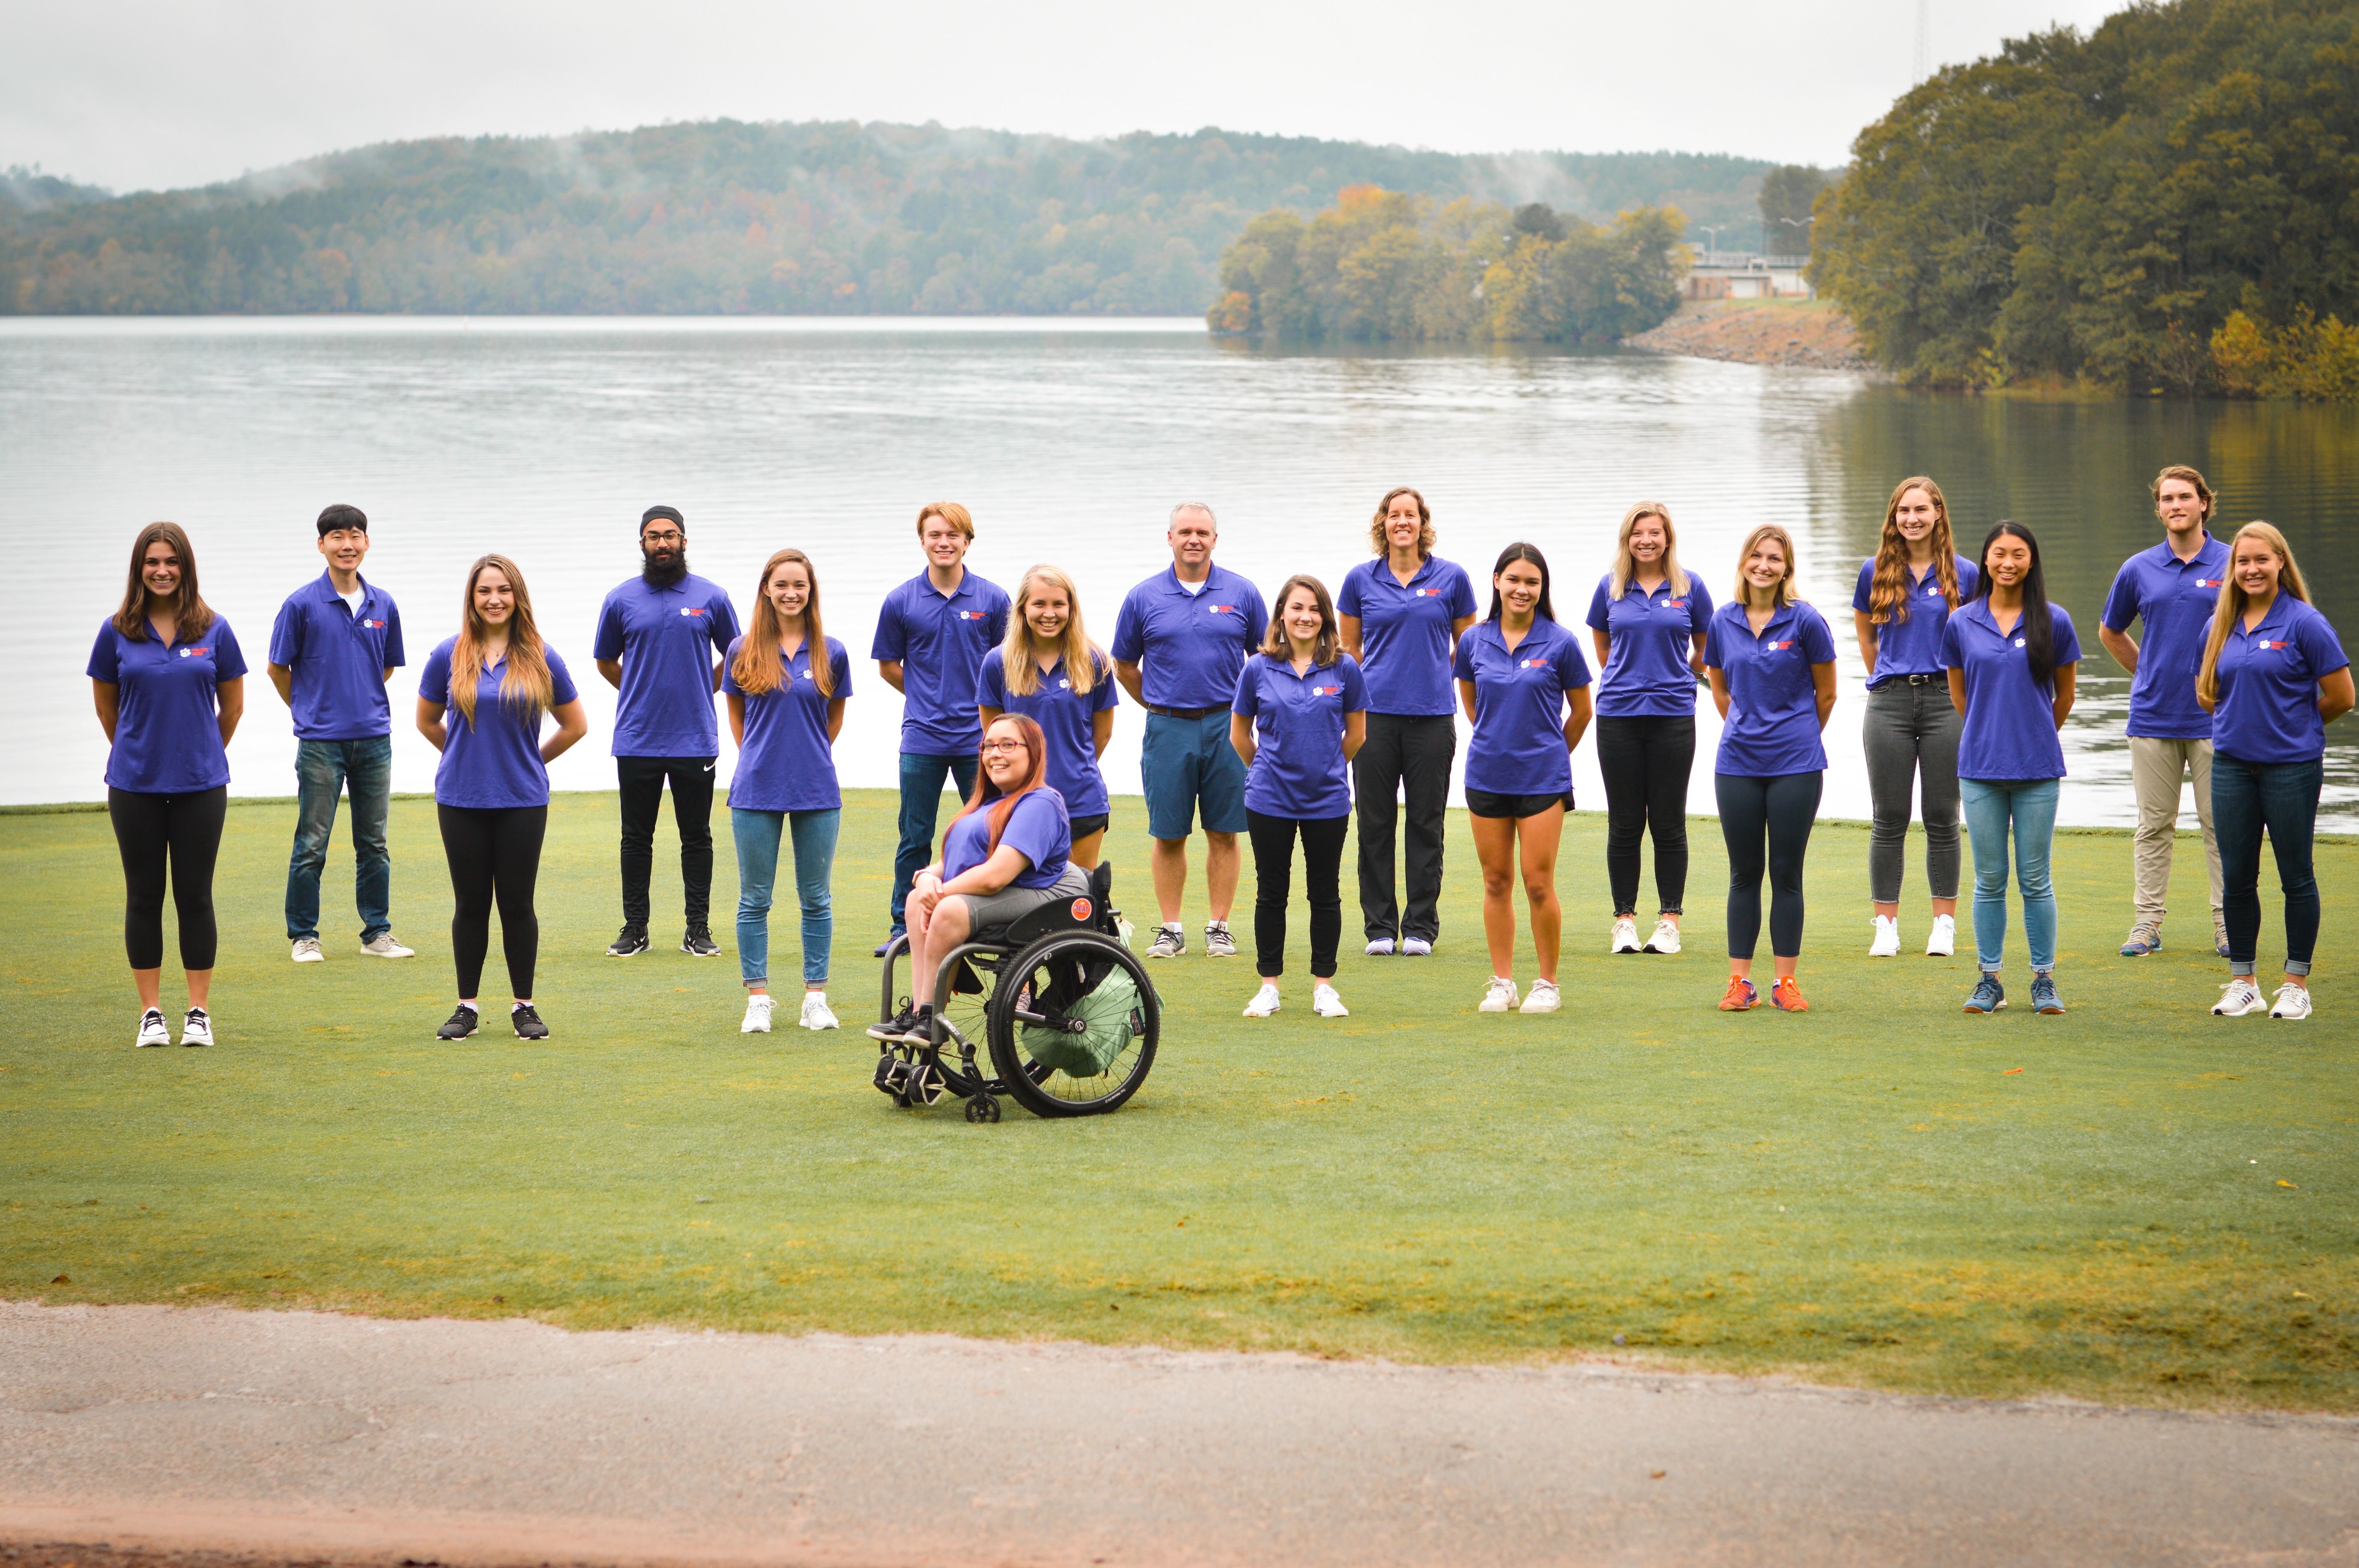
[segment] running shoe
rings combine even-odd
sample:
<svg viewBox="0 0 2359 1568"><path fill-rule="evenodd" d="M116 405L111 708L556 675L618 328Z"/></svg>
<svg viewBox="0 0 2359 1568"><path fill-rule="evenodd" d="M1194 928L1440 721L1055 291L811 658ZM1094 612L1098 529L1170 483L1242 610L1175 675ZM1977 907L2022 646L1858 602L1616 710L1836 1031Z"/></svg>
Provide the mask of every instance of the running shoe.
<svg viewBox="0 0 2359 1568"><path fill-rule="evenodd" d="M2235 975L2222 988L2223 996L2211 1011L2216 1016L2238 1017L2264 1011L2267 1004L2253 976L2249 975Z"/></svg>
<svg viewBox="0 0 2359 1568"><path fill-rule="evenodd" d="M1401 947L1401 953L1406 956L1430 956L1433 951L1431 942L1428 940L1415 937L1404 938Z"/></svg>
<svg viewBox="0 0 2359 1568"><path fill-rule="evenodd" d="M774 999L766 995L749 995L746 1000L746 1009L741 1023L741 1033L747 1034L771 1032Z"/></svg>
<svg viewBox="0 0 2359 1568"><path fill-rule="evenodd" d="M712 939L707 925L699 924L687 927L680 946L680 951L692 956L704 957L718 956L722 951Z"/></svg>
<svg viewBox="0 0 2359 1568"><path fill-rule="evenodd" d="M1484 996L1478 1006L1478 1011L1488 1013L1503 1013L1516 1010L1518 999L1517 986L1511 977L1495 975L1489 980Z"/></svg>
<svg viewBox="0 0 2359 1568"><path fill-rule="evenodd" d="M1277 986L1266 980L1245 1007L1242 1016L1248 1018L1267 1018L1280 1009L1282 1004Z"/></svg>
<svg viewBox="0 0 2359 1568"><path fill-rule="evenodd" d="M476 1007L462 1004L455 1007L453 1014L438 1031L437 1039L445 1041L453 1041L468 1038L475 1032L479 1023L479 1013Z"/></svg>
<svg viewBox="0 0 2359 1568"><path fill-rule="evenodd" d="M1178 956L1185 951L1184 931L1177 927L1164 926L1159 928L1146 955L1148 959L1166 959Z"/></svg>
<svg viewBox="0 0 2359 1568"><path fill-rule="evenodd" d="M1987 1015L2006 1007L2007 1004L2002 985L1996 974L1984 973L1981 976L1976 986L1962 1007L1965 1012Z"/></svg>
<svg viewBox="0 0 2359 1568"><path fill-rule="evenodd" d="M2230 956L2230 944L2223 914L2215 911L2213 920L2216 954L2223 959Z"/></svg>
<svg viewBox="0 0 2359 1568"><path fill-rule="evenodd" d="M321 963L326 959L319 939L315 936L297 939L293 942L290 955L291 961L299 964Z"/></svg>
<svg viewBox="0 0 2359 1568"><path fill-rule="evenodd" d="M910 1023L901 1035L899 1042L920 1046L932 1044L935 1015L931 1005L919 1007L912 1015Z"/></svg>
<svg viewBox="0 0 2359 1568"><path fill-rule="evenodd" d="M2274 1018L2296 1021L2308 1018L2311 1012L2311 999L2308 986L2290 983L2281 985L2276 994L2277 1001L2270 1010L2269 1016Z"/></svg>
<svg viewBox="0 0 2359 1568"><path fill-rule="evenodd" d="M135 1048L143 1048L168 1046L171 1042L168 1022L159 1008L148 1008L143 1014L135 1040Z"/></svg>
<svg viewBox="0 0 2359 1568"><path fill-rule="evenodd" d="M819 1031L840 1029L839 1021L829 1006L824 993L806 991L799 1018L799 1026L809 1030Z"/></svg>
<svg viewBox="0 0 2359 1568"><path fill-rule="evenodd" d="M1785 976L1774 980L1770 999L1773 1007L1785 1011L1798 1012L1809 1010L1809 1004L1800 992L1796 977Z"/></svg>
<svg viewBox="0 0 2359 1568"><path fill-rule="evenodd" d="M1749 1010L1760 1005L1756 989L1747 977L1731 976L1725 992L1718 1006L1720 1010L1730 1011Z"/></svg>
<svg viewBox="0 0 2359 1568"><path fill-rule="evenodd" d="M416 955L413 951L397 941L388 929L361 944L360 951L366 955L386 959L398 959Z"/></svg>
<svg viewBox="0 0 2359 1568"><path fill-rule="evenodd" d="M1560 1008L1560 994L1556 982L1541 978L1533 982L1518 1010L1525 1014L1554 1013Z"/></svg>
<svg viewBox="0 0 2359 1568"><path fill-rule="evenodd" d="M881 959L886 956L888 951L896 941L906 937L906 929L897 925L889 931L886 938L873 950L873 956Z"/></svg>
<svg viewBox="0 0 2359 1568"><path fill-rule="evenodd" d="M1314 1013L1323 1018L1343 1018L1349 1016L1349 1011L1332 985L1322 983L1314 985L1313 1007Z"/></svg>
<svg viewBox="0 0 2359 1568"><path fill-rule="evenodd" d="M1237 951L1234 937L1225 922L1212 922L1205 927L1206 957L1218 958L1234 956Z"/></svg>
<svg viewBox="0 0 2359 1568"><path fill-rule="evenodd" d="M1678 954L1681 950L1680 927L1668 917L1660 920L1642 949L1645 953L1664 955Z"/></svg>
<svg viewBox="0 0 2359 1568"><path fill-rule="evenodd" d="M1395 943L1393 939L1387 936L1371 939L1366 944L1364 951L1366 956L1389 956L1395 953Z"/></svg>
<svg viewBox="0 0 2359 1568"><path fill-rule="evenodd" d="M1925 952L1927 956L1948 957L1954 956L1956 938L1956 923L1953 915L1935 915Z"/></svg>
<svg viewBox="0 0 2359 1568"><path fill-rule="evenodd" d="M917 1013L913 999L904 996L895 1015L870 1026L865 1031L870 1039L887 1043L899 1041L915 1021Z"/></svg>
<svg viewBox="0 0 2359 1568"><path fill-rule="evenodd" d="M2052 975L2042 972L2034 974L2031 990L2031 1003L2036 1014L2048 1015L2060 1015L2066 1010L2060 998Z"/></svg>
<svg viewBox="0 0 2359 1568"><path fill-rule="evenodd" d="M1614 954L1636 953L1641 951L1635 918L1627 915L1616 917L1613 923L1609 942L1609 953Z"/></svg>
<svg viewBox="0 0 2359 1568"><path fill-rule="evenodd" d="M192 1007L185 1013L182 1035L179 1043L185 1047L207 1047L215 1043L208 1014L204 1008Z"/></svg>
<svg viewBox="0 0 2359 1568"><path fill-rule="evenodd" d="M649 951L651 946L646 928L641 925L626 923L606 952L606 956L613 958L630 958Z"/></svg>
<svg viewBox="0 0 2359 1568"><path fill-rule="evenodd" d="M536 1040L548 1039L550 1031L530 1003L519 1003L512 1006L511 1021L515 1034L519 1039Z"/></svg>
<svg viewBox="0 0 2359 1568"><path fill-rule="evenodd" d="M1899 935L1897 917L1873 916L1874 935L1867 955L1872 958L1897 956L1899 950Z"/></svg>
<svg viewBox="0 0 2359 1568"><path fill-rule="evenodd" d="M2120 948L2120 955L2125 957L2142 957L2159 951L2162 946L2158 921L2142 921L2135 926Z"/></svg>

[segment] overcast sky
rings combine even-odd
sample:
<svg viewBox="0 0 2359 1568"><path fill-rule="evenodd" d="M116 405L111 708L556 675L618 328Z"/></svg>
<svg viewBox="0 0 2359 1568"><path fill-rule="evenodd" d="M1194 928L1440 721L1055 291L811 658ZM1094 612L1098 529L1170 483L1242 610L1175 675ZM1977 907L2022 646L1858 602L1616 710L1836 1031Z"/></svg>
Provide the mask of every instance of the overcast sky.
<svg viewBox="0 0 2359 1568"><path fill-rule="evenodd" d="M1149 5L1093 0L905 0L894 5L722 0L24 0L12 5L0 67L0 166L23 164L123 191L197 184L342 147L440 134L542 134L712 117L925 121L1086 136L1204 126L1390 142L1450 150L1681 148L1831 164L1913 78L1919 0L1494 0L1490 5L1228 0ZM1964 60L2052 22L2091 27L2115 5L2099 0L1930 0L1933 59Z"/></svg>

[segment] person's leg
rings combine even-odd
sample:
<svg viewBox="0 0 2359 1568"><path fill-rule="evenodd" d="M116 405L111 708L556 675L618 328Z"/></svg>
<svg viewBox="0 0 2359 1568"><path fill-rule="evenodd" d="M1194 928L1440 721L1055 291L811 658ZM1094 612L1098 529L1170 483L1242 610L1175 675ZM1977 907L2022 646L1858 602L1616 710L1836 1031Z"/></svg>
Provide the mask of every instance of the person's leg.
<svg viewBox="0 0 2359 1568"><path fill-rule="evenodd" d="M1933 914L1954 916L1959 891L1961 848L1959 841L1960 802L1957 755L1963 724L1944 687L1920 687L1917 724L1920 809L1926 834L1926 871Z"/></svg>
<svg viewBox="0 0 2359 1568"><path fill-rule="evenodd" d="M1978 964L1983 973L1995 975L2001 972L2006 923L2006 889L2011 799L2006 788L1970 779L1960 779L1962 810L1972 845L1975 880L1973 920Z"/></svg>
<svg viewBox="0 0 2359 1568"><path fill-rule="evenodd" d="M944 779L951 770L949 759L903 752L898 758L899 812L894 881L890 897L891 930L897 933L906 928L906 903L916 873L933 860L933 839Z"/></svg>
<svg viewBox="0 0 2359 1568"><path fill-rule="evenodd" d="M1785 775L1766 780L1765 801L1767 833L1767 872L1771 888L1770 929L1776 974L1782 978L1795 975L1805 923L1804 869L1808 844L1824 789L1822 771Z"/></svg>
<svg viewBox="0 0 2359 1568"><path fill-rule="evenodd" d="M455 900L450 931L460 1000L473 1002L478 998L481 976L488 947L490 912L494 898L495 811L456 807L438 802L437 813Z"/></svg>
<svg viewBox="0 0 2359 1568"><path fill-rule="evenodd" d="M740 955L742 985L749 993L767 995L768 922L782 833L787 821L786 813L732 807L731 822L740 882L740 896L735 920L736 942Z"/></svg>
<svg viewBox="0 0 2359 1568"><path fill-rule="evenodd" d="M2133 736L2128 741L2136 817L2134 847L2135 879L2134 913L2137 925L2158 929L2167 912L2168 889L2186 763L2176 742L2153 737Z"/></svg>
<svg viewBox="0 0 2359 1568"><path fill-rule="evenodd" d="M389 735L344 741L345 781L351 802L351 822L355 861L355 904L363 927L360 939L364 944L390 930L390 860L387 838L392 767L392 745Z"/></svg>
<svg viewBox="0 0 2359 1568"><path fill-rule="evenodd" d="M1310 907L1310 973L1315 980L1332 983L1336 973L1343 919L1340 894L1340 866L1344 845L1352 822L1348 815L1303 822L1299 824L1306 876L1306 900Z"/></svg>
<svg viewBox="0 0 2359 1568"><path fill-rule="evenodd" d="M144 1010L158 1007L163 951L162 909L166 895L168 849L165 828L165 797L108 788L108 808L125 881L125 947Z"/></svg>
<svg viewBox="0 0 2359 1568"><path fill-rule="evenodd" d="M2315 875L2313 853L2316 814L2322 786L2322 759L2305 763L2269 765L2260 771L2258 795L2282 886L2287 949L2284 972L2289 982L2307 985L2321 915L2321 897Z"/></svg>
<svg viewBox="0 0 2359 1568"><path fill-rule="evenodd" d="M1646 805L1647 833L1652 840L1660 916L1677 923L1681 917L1690 855L1686 818L1686 807L1695 746L1695 724L1692 715L1670 715L1650 719L1646 741L1647 773Z"/></svg>
<svg viewBox="0 0 2359 1568"><path fill-rule="evenodd" d="M1282 976L1293 847L1298 825L1294 819L1248 811L1248 830L1253 848L1256 880L1254 928L1257 974L1267 981Z"/></svg>
<svg viewBox="0 0 2359 1568"><path fill-rule="evenodd" d="M1607 822L1605 857L1614 920L1635 916L1641 866L1640 841L1646 825L1649 782L1649 757L1641 739L1645 720L1608 715L1595 720L1597 741L1596 755L1606 798Z"/></svg>
<svg viewBox="0 0 2359 1568"><path fill-rule="evenodd" d="M1767 779L1715 774L1715 792L1730 869L1726 920L1728 954L1732 975L1748 977L1757 942L1762 916L1760 885L1766 869Z"/></svg>
<svg viewBox="0 0 2359 1568"><path fill-rule="evenodd" d="M665 765L661 758L625 757L616 757L621 822L620 855L623 912L625 924L645 931L650 920L649 898L654 836L662 798Z"/></svg>
<svg viewBox="0 0 2359 1568"><path fill-rule="evenodd" d="M2017 883L2024 908L2024 921L2031 969L2036 975L2054 971L2058 933L2058 913L2051 876L2052 838L2060 793L2060 781L2049 779L2017 784L2011 791L2010 813L2014 833Z"/></svg>
<svg viewBox="0 0 2359 1568"><path fill-rule="evenodd" d="M1444 715L1407 720L1402 754L1403 794L1403 901L1400 923L1400 937L1433 943L1439 937L1439 901L1443 879L1447 804L1456 746L1455 720Z"/></svg>
<svg viewBox="0 0 2359 1568"><path fill-rule="evenodd" d="M1206 840L1205 865L1210 922L1225 926L1233 910L1243 858L1237 836L1248 828L1245 798L1246 768L1230 741L1228 714L1217 713L1197 722L1201 811Z"/></svg>
<svg viewBox="0 0 2359 1568"><path fill-rule="evenodd" d="M1494 975L1512 977L1515 918L1511 898L1516 878L1516 821L1511 817L1487 817L1470 814L1470 825L1483 880L1483 921Z"/></svg>
<svg viewBox="0 0 2359 1568"><path fill-rule="evenodd" d="M170 798L167 808L166 829L169 849L171 890L176 911L179 948L191 1007L205 1007L217 953L218 934L212 895L215 866L225 820L226 785L201 792Z"/></svg>
<svg viewBox="0 0 2359 1568"><path fill-rule="evenodd" d="M286 930L288 941L317 940L321 876L344 779L342 743L299 739L295 762L298 810L285 894Z"/></svg>
<svg viewBox="0 0 2359 1568"><path fill-rule="evenodd" d="M1557 978L1561 952L1561 912L1554 882L1564 813L1560 802L1534 816L1518 819L1514 823L1518 844L1519 872L1528 907L1538 979L1554 984Z"/></svg>
<svg viewBox="0 0 2359 1568"><path fill-rule="evenodd" d="M830 974L832 932L832 871L840 831L841 809L798 811L789 816L800 917L803 977L807 990L824 991Z"/></svg>
<svg viewBox="0 0 2359 1568"><path fill-rule="evenodd" d="M1199 779L1199 761L1190 723L1151 713L1147 718L1141 764L1142 785L1148 807L1148 829L1151 841L1150 869L1161 925L1175 929L1179 926L1187 875L1186 844L1194 829Z"/></svg>
<svg viewBox="0 0 2359 1568"><path fill-rule="evenodd" d="M717 758L667 759L675 822L680 843L680 861L684 897L684 924L691 931L709 930L711 890L714 855L711 822Z"/></svg>
<svg viewBox="0 0 2359 1568"><path fill-rule="evenodd" d="M2229 965L2233 976L2254 975L2261 909L2257 890L2264 818L2257 766L2216 754L2211 765L2210 789L2212 815L2223 869L2223 909L2229 940Z"/></svg>
<svg viewBox="0 0 2359 1568"><path fill-rule="evenodd" d="M545 836L548 807L509 808L497 813L493 833L493 875L502 929L503 948L514 1000L528 1004L533 1001L538 931L535 898L538 871Z"/></svg>
<svg viewBox="0 0 2359 1568"><path fill-rule="evenodd" d="M965 898L954 895L939 900L929 918L922 918L914 910L908 930L912 967L912 993L920 1009L931 1011L936 999L937 971L940 958L965 941L971 928Z"/></svg>
<svg viewBox="0 0 2359 1568"><path fill-rule="evenodd" d="M1400 938L1400 907L1396 889L1396 844L1399 810L1397 802L1404 772L1405 726L1412 721L1397 715L1370 713L1365 715L1365 739L1351 764L1358 822L1357 875L1364 938L1394 940Z"/></svg>
<svg viewBox="0 0 2359 1568"><path fill-rule="evenodd" d="M1868 857L1871 900L1875 915L1897 919L1905 870L1905 850L1919 757L1915 699L1918 689L1897 679L1870 692L1861 733L1871 800L1872 819Z"/></svg>
<svg viewBox="0 0 2359 1568"><path fill-rule="evenodd" d="M2223 867L2212 818L2210 783L2213 757L2213 744L2208 740L2184 741L2188 770L2192 783L2210 881L2211 907L2216 920L2223 914Z"/></svg>

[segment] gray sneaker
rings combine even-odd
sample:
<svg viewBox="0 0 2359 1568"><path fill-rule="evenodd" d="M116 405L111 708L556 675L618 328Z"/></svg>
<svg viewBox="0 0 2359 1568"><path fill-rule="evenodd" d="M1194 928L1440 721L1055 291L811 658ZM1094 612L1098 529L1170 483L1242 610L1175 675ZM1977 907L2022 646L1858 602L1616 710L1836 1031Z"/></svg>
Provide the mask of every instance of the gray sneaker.
<svg viewBox="0 0 2359 1568"><path fill-rule="evenodd" d="M1158 931L1146 955L1148 959L1165 959L1178 956L1185 951L1184 931L1162 926Z"/></svg>
<svg viewBox="0 0 2359 1568"><path fill-rule="evenodd" d="M388 930L362 944L361 952L367 955L388 959L397 959L414 956L414 951L400 943Z"/></svg>
<svg viewBox="0 0 2359 1568"><path fill-rule="evenodd" d="M318 937L305 937L293 941L290 956L292 962L299 964L324 962L324 953Z"/></svg>
<svg viewBox="0 0 2359 1568"><path fill-rule="evenodd" d="M2162 947L2158 921L2139 921L2132 930L2119 950L2122 957L2144 957L2159 951Z"/></svg>
<svg viewBox="0 0 2359 1568"><path fill-rule="evenodd" d="M1229 929L1224 923L1211 923L1205 928L1206 957L1220 958L1235 956L1237 952L1236 944Z"/></svg>

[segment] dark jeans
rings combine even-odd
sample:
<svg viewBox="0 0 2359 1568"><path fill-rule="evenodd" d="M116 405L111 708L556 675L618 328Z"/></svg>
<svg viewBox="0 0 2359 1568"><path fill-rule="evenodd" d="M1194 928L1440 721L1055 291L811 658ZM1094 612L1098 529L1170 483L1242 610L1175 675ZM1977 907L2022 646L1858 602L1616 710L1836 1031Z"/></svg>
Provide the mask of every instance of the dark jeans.
<svg viewBox="0 0 2359 1568"><path fill-rule="evenodd" d="M178 918L179 954L184 970L209 971L214 967L218 938L211 888L225 817L226 786L182 796L108 789L108 808L125 877L125 943L131 969L160 969L163 960L162 909L168 881Z"/></svg>
<svg viewBox="0 0 2359 1568"><path fill-rule="evenodd" d="M621 866L624 915L627 923L645 928L650 920L649 895L655 832L666 781L670 783L675 822L679 838L686 924L696 929L708 926L713 852L710 821L714 790L715 757L617 757L621 808Z"/></svg>
<svg viewBox="0 0 2359 1568"><path fill-rule="evenodd" d="M451 936L460 999L477 997L488 947L490 913L496 900L512 995L517 1000L532 998L538 931L534 898L549 808L472 809L438 804L438 817L454 893Z"/></svg>
<svg viewBox="0 0 2359 1568"><path fill-rule="evenodd" d="M1921 796L1926 835L1926 874L1931 898L1956 898L1961 868L1960 803L1957 760L1962 721L1951 702L1946 681L1913 685L1897 677L1870 693L1863 727L1863 741L1872 800L1869 867L1872 902L1895 904L1900 898L1913 784Z"/></svg>
<svg viewBox="0 0 2359 1568"><path fill-rule="evenodd" d="M1823 772L1815 771L1771 777L1715 776L1716 795L1730 866L1731 883L1727 904L1728 953L1731 958L1751 961L1755 953L1762 918L1760 887L1764 875L1766 837L1767 869L1772 890L1770 922L1773 956L1798 957L1804 926L1803 867L1807 845L1822 793Z"/></svg>
<svg viewBox="0 0 2359 1568"><path fill-rule="evenodd" d="M389 736L326 741L299 740L296 766L299 785L298 819L286 889L286 926L289 941L318 937L321 875L341 796L348 790L352 800L352 833L355 864L355 895L363 943L389 930L390 865L386 839L393 751Z"/></svg>
<svg viewBox="0 0 2359 1568"><path fill-rule="evenodd" d="M1606 860L1615 917L1635 915L1640 878L1640 838L1647 831L1653 834L1659 911L1680 915L1689 862L1685 809L1695 745L1693 714L1601 717L1596 720L1596 750L1607 799L1608 828Z"/></svg>
<svg viewBox="0 0 2359 1568"><path fill-rule="evenodd" d="M2211 776L2212 813L2222 861L2223 916L2228 932L2231 974L2253 975L2262 912L2257 887L2264 828L2274 853L2283 894L2287 952L2285 973L2306 976L2310 970L2321 918L2321 898L2312 865L2315 819L2322 784L2322 760L2285 764L2256 764L2214 752Z"/></svg>
<svg viewBox="0 0 2359 1568"><path fill-rule="evenodd" d="M1457 736L1451 716L1366 714L1364 740L1353 763L1358 834L1357 872L1364 931L1367 938L1419 938L1431 943L1439 935L1438 901L1442 880L1446 808ZM1405 906L1395 901L1396 796L1406 841Z"/></svg>
<svg viewBox="0 0 2359 1568"><path fill-rule="evenodd" d="M1255 935L1258 975L1268 979L1283 975L1294 840L1299 833L1302 843L1307 898L1310 909L1310 973L1316 977L1332 977L1335 973L1341 929L1340 863L1351 820L1348 815L1302 821L1248 811L1248 830L1254 854L1256 875Z"/></svg>
<svg viewBox="0 0 2359 1568"><path fill-rule="evenodd" d="M954 781L962 802L973 794L980 758L972 753L957 757L903 753L899 755L899 841L895 862L895 879L890 899L891 929L897 934L906 930L905 907L916 873L934 860L934 835L945 779Z"/></svg>

